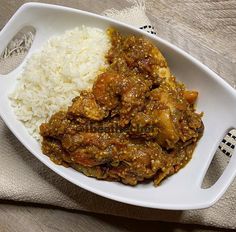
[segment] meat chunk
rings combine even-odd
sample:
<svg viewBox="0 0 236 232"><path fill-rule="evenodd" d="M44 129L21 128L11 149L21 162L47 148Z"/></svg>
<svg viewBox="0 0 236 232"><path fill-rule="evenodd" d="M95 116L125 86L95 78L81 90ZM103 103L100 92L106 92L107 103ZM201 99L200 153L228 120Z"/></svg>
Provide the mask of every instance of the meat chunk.
<svg viewBox="0 0 236 232"><path fill-rule="evenodd" d="M92 120L97 120L97 121L101 120L106 117L107 117L108 113L106 110L105 110L98 104L97 103L94 96L91 92L83 91L80 96L74 99L72 104L68 109L68 113L74 116L81 117L85 117Z"/></svg>
<svg viewBox="0 0 236 232"><path fill-rule="evenodd" d="M51 138L47 138L43 140L42 145L42 151L45 155L49 156L52 161L57 164L62 164L60 165L68 166L68 164L72 162L71 157L68 152L65 151L62 147L60 141Z"/></svg>
<svg viewBox="0 0 236 232"><path fill-rule="evenodd" d="M70 120L67 117L67 113L62 111L60 111L52 116L50 119L48 123L44 123L40 125L40 132L41 136L46 137L60 138L62 136L66 133L66 130L70 124Z"/></svg>
<svg viewBox="0 0 236 232"><path fill-rule="evenodd" d="M95 97L97 102L102 106L109 110L113 109L118 105L119 101L119 96L121 92L121 88L120 81L121 78L117 73L113 72L106 72L100 75L99 75L93 87L93 93Z"/></svg>
<svg viewBox="0 0 236 232"><path fill-rule="evenodd" d="M132 126L131 135L137 137L143 137L147 139L155 139L161 146L166 148L170 148L174 147L176 143L179 139L178 129L173 121L170 110L169 109L165 109L159 110L156 109L152 111L145 114L146 113L139 113L132 119L131 124Z"/></svg>
<svg viewBox="0 0 236 232"><path fill-rule="evenodd" d="M107 71L99 76L93 87L93 93L95 97L97 102L107 110L113 110L112 113L114 116L116 111L120 116L120 123L123 127L130 122L130 116L139 110L144 106L146 93L149 89L151 85L151 82L141 77L136 74L132 73L120 75L113 71Z"/></svg>

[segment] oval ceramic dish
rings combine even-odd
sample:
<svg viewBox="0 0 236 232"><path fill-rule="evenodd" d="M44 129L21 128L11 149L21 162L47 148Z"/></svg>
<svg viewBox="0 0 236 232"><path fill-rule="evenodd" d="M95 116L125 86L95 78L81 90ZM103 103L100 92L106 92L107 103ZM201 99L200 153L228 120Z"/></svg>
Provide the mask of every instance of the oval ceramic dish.
<svg viewBox="0 0 236 232"><path fill-rule="evenodd" d="M9 74L0 76L0 115L10 129L15 135L30 152L51 169L69 181L89 191L114 200L134 205L153 208L168 209L194 209L208 207L215 203L223 194L232 181L236 174L236 154L234 154L224 172L217 182L211 187L207 189L202 189L201 186L202 181L220 142L228 130L236 126L236 91L212 71L195 59L180 49L160 38L156 36L150 35L135 28L98 15L74 9L58 6L36 3L27 3L19 9L3 29L0 34L0 51L1 53L13 36L24 26L33 26L36 30L36 36L30 51L22 64L16 69ZM174 175L162 182L161 186L156 188L151 184L143 184L133 187L114 182L102 181L87 177L71 168L66 168L55 164L46 156L42 154L39 143L30 136L22 123L17 120L10 105L8 94L14 89L17 77L21 71L28 57L45 43L49 37L56 35L80 25L90 26L105 29L111 26L116 28L124 33L129 33L146 36L154 42L160 49L166 58L172 71L179 81L184 82L189 89L196 89L199 93L199 97L197 105L197 112L204 112L203 120L205 127L204 135L198 144L194 152L192 160L187 165L187 166Z"/></svg>

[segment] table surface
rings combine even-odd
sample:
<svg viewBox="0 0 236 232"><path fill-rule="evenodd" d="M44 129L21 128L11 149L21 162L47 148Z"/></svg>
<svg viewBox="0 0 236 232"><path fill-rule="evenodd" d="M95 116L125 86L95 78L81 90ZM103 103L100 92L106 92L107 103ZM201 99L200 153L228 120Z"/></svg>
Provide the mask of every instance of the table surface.
<svg viewBox="0 0 236 232"><path fill-rule="evenodd" d="M236 0L192 0L146 0L147 4L147 14L155 27L158 35L163 38L182 48L205 64L225 79L232 85L236 86L236 77L234 77L236 70ZM12 232L17 231L104 231L139 231L157 229L168 231L189 231L190 229L194 231L221 231L220 229L208 228L190 225L185 225L156 222L148 222L101 215L92 214L55 208L48 206L24 205L12 202L0 202L0 231ZM64 5L98 13L110 8L122 9L131 4L124 0L66 0L43 0L42 2ZM1 29L21 4L29 1L21 0L0 0L0 27Z"/></svg>

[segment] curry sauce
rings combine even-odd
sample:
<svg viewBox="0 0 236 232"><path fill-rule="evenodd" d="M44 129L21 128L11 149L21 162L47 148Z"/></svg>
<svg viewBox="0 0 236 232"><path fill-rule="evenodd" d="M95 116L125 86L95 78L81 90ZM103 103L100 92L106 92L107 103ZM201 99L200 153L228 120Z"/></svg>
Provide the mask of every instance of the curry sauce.
<svg viewBox="0 0 236 232"><path fill-rule="evenodd" d="M184 84L177 81L171 73L166 61L158 48L145 38L132 35L122 35L114 29L108 29L112 45L106 56L108 67L103 73L99 75L90 91L82 91L80 96L76 97L66 111L60 111L53 115L47 123L43 123L40 127L40 131L42 138L42 150L44 154L50 157L53 162L66 166L70 166L88 176L95 177L99 179L122 182L129 185L134 185L144 181L153 180L156 187L165 178L177 172L189 162L195 147L203 132L204 127L201 119L202 115L195 112L194 104L198 96L196 91L186 90Z"/></svg>

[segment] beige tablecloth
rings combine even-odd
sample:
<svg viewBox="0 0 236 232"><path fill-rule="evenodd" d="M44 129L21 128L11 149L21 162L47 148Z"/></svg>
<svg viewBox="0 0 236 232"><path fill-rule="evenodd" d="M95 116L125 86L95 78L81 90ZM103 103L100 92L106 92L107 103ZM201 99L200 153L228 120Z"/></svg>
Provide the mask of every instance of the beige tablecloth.
<svg viewBox="0 0 236 232"><path fill-rule="evenodd" d="M192 223L229 228L236 228L236 181L232 184L225 195L213 206L207 209L200 210L180 211L175 211L157 210L138 207L128 205L109 200L86 191L70 183L54 173L41 163L19 143L0 118L0 145L1 149L0 154L0 199L47 204L73 209L77 209L86 211L106 214L117 215L125 217L142 219L147 220L170 221L175 222ZM110 11L108 14L118 15L120 13L115 11ZM140 21L136 25L140 25ZM213 172L212 176L216 175Z"/></svg>

